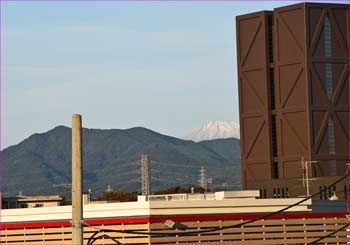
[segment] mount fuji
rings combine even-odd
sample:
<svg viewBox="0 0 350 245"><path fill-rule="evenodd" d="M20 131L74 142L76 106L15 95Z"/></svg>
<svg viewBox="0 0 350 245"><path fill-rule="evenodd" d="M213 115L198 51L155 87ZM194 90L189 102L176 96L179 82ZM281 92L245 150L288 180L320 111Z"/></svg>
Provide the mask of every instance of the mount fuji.
<svg viewBox="0 0 350 245"><path fill-rule="evenodd" d="M221 121L210 121L193 130L187 134L184 138L184 139L193 141L198 142L206 140L220 139L231 138L240 138L240 131L239 124L235 122Z"/></svg>

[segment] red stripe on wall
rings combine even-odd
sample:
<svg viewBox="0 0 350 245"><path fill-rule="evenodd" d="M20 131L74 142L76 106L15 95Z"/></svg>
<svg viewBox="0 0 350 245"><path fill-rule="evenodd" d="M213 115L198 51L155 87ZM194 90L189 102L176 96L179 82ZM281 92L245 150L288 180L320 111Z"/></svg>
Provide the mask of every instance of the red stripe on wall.
<svg viewBox="0 0 350 245"><path fill-rule="evenodd" d="M259 218L264 214L216 214L214 215L174 215L162 216L140 217L127 217L117 218L95 219L84 220L88 225L92 225L123 224L133 224L150 223L154 223L163 222L168 219L179 222L194 221L204 221L227 220L249 220ZM0 229L20 229L24 228L55 227L67 227L71 226L70 221L66 220L62 221L27 222L15 223L5 223L0 224ZM298 213L284 213L271 216L269 219L289 219L312 218L322 218L343 217L346 215L350 215L350 213L346 212L333 212L321 213L302 212Z"/></svg>
<svg viewBox="0 0 350 245"><path fill-rule="evenodd" d="M85 224L86 223L90 225L94 225L105 224L103 225L110 224L137 224L146 223L150 222L150 217L129 217L127 218L113 218L101 219L85 220Z"/></svg>
<svg viewBox="0 0 350 245"><path fill-rule="evenodd" d="M259 213L261 214L230 214L208 215L200 215L178 216L175 215L171 216L156 216L150 217L150 221L153 223L159 222L163 222L168 219L173 219L171 220L180 222L193 221L204 221L227 220L249 220L258 218L265 214ZM296 213L295 212L291 213L284 213L273 215L267 219L289 219L312 218L316 218L343 217L346 215L350 214L350 213L344 212L310 213L312 212L300 212Z"/></svg>
<svg viewBox="0 0 350 245"><path fill-rule="evenodd" d="M30 228L49 227L60 227L62 226L67 227L71 225L70 221L46 221L44 222L28 222L16 223L0 224L0 228L1 230L6 229L15 229Z"/></svg>

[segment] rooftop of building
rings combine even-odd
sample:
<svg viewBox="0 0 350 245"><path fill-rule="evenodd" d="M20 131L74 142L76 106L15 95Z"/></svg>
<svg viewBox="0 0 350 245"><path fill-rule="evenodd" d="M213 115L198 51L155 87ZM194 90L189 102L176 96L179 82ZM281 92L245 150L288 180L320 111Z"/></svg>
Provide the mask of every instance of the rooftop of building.
<svg viewBox="0 0 350 245"><path fill-rule="evenodd" d="M293 4L274 8L273 9L257 11L255 12L251 12L237 16L238 18L242 18L248 17L252 14L261 13L271 14L276 10L280 11L300 8L305 6L306 7L313 6L311 7L323 6L328 5L333 7L337 6L341 7L342 6L350 6L350 4L348 3L344 3L326 2L303 2L299 3Z"/></svg>
<svg viewBox="0 0 350 245"><path fill-rule="evenodd" d="M42 195L38 196L19 196L17 197L18 201L29 202L46 201L62 201L63 199L63 197L59 195L51 195L45 196Z"/></svg>
<svg viewBox="0 0 350 245"><path fill-rule="evenodd" d="M174 215L201 215L224 214L249 214L274 212L291 205L302 200L304 198L284 198L262 199L258 198L258 191L224 191L222 192L200 194L181 194L163 195L139 196L138 200L134 202L95 203L93 202L84 204L84 219L89 219L115 217L136 217ZM2 223L25 222L55 220L67 220L71 219L72 206L58 206L54 207L10 209L1 210L2 219ZM342 201L318 201L309 199L299 205L290 208L286 212L326 212L330 211L335 212L341 212L346 210L346 204Z"/></svg>

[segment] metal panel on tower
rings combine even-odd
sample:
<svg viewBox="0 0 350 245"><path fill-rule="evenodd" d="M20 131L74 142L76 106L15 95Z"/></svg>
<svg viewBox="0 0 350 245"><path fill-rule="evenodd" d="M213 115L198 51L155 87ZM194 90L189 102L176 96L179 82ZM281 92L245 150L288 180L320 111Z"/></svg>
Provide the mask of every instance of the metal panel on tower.
<svg viewBox="0 0 350 245"><path fill-rule="evenodd" d="M349 38L349 5L323 4L313 4L308 6L307 11L308 26L307 24L309 59L309 82L310 110L312 157L319 161L315 166L315 176L330 176L343 175L345 172L345 162L349 160Z"/></svg>
<svg viewBox="0 0 350 245"><path fill-rule="evenodd" d="M237 17L237 40L239 81L242 171L244 189L260 189L264 197L276 197L305 195L303 180L306 173L312 180L311 191L316 192L329 181L334 178L345 174L346 164L350 159L349 83L350 33L350 4L301 3L275 9L271 12L259 12ZM333 187L333 191L346 190L339 195L344 199L347 186L343 182ZM311 163L309 172L302 168L304 161ZM328 192L319 198L328 198L332 193Z"/></svg>
<svg viewBox="0 0 350 245"><path fill-rule="evenodd" d="M277 124L277 133L279 174L280 178L296 178L302 176L302 170L300 166L301 156L309 158L309 141L308 130L309 126L308 122L307 101L307 86L306 79L307 73L306 66L304 8L304 4L299 4L286 7L280 8L274 10L274 29L275 43L274 47L275 59L274 66L275 64L276 98L276 108L275 112Z"/></svg>
<svg viewBox="0 0 350 245"><path fill-rule="evenodd" d="M265 143L270 141L269 134L269 117L267 117L269 106L269 92L267 84L268 59L267 50L267 17L272 14L269 12L262 12L254 14L241 16L237 18L237 49L238 59L240 106L241 144L241 155L243 166L242 170L243 184L245 187L247 182L262 179L269 179L271 171L271 159L270 154L265 154L271 151L270 144Z"/></svg>

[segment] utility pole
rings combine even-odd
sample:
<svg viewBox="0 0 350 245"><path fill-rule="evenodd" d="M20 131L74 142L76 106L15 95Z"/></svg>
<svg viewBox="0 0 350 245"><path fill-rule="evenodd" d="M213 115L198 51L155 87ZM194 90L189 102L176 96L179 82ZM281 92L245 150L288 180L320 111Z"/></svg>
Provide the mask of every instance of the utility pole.
<svg viewBox="0 0 350 245"><path fill-rule="evenodd" d="M77 245L83 244L83 216L82 193L82 124L81 115L73 114L72 119L72 244Z"/></svg>
<svg viewBox="0 0 350 245"><path fill-rule="evenodd" d="M141 157L141 173L142 191L142 195L148 196L149 194L150 196L150 187L149 170L149 155L142 154Z"/></svg>
<svg viewBox="0 0 350 245"><path fill-rule="evenodd" d="M310 189L309 180L310 182L309 175L309 169L311 168L311 164L314 163L319 162L317 161L304 161L304 157L302 157L302 161L301 161L303 172L304 170L303 177L303 185L306 186L306 196L309 197L310 195Z"/></svg>
<svg viewBox="0 0 350 245"><path fill-rule="evenodd" d="M206 171L204 167L205 166L201 166L200 172L200 176L199 181L200 185L205 191L206 193L208 189L208 184L206 176Z"/></svg>

